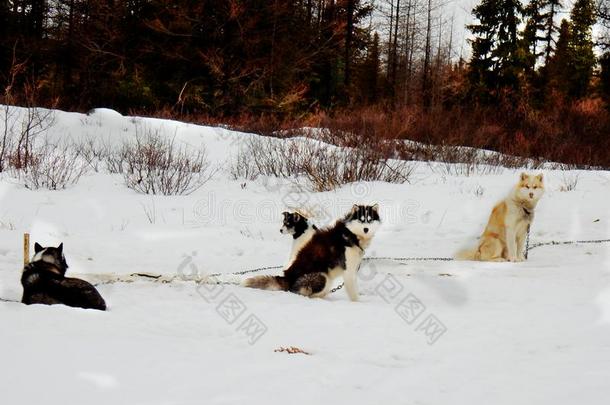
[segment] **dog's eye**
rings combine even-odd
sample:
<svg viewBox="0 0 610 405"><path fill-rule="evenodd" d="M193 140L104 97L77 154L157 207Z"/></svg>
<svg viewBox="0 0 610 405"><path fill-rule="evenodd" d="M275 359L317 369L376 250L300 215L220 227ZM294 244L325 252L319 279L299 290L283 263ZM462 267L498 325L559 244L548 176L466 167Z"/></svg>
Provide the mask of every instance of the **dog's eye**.
<svg viewBox="0 0 610 405"><path fill-rule="evenodd" d="M539 187L537 186L533 186L534 189L537 189Z"/></svg>
<svg viewBox="0 0 610 405"><path fill-rule="evenodd" d="M525 188L530 189L530 186L528 185L526 185Z"/></svg>

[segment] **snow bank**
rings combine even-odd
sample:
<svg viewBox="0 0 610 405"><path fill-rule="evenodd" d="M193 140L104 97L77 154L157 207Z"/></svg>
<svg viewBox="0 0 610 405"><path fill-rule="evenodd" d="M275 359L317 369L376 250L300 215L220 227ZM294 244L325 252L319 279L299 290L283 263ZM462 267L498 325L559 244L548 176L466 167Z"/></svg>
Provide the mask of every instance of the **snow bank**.
<svg viewBox="0 0 610 405"><path fill-rule="evenodd" d="M99 287L111 308L107 313L60 307L25 306L1 301L0 394L10 404L119 403L174 404L304 403L507 404L606 404L609 393L608 380L610 369L610 246L601 244L537 248L526 263L410 262L374 262L361 269L361 302L351 303L342 290L325 299L307 299L286 293L249 290L230 285L208 290L189 282L105 284ZM27 190L4 172L0 178L0 298L20 299L21 237L27 230L42 245L64 243L70 274L89 277L140 272L174 276L180 271L202 274L227 273L260 266L281 265L288 257L291 241L279 232L282 211L288 206L308 206L319 225L330 223L357 202L381 203L383 225L366 255L373 256L449 256L463 245L475 243L493 204L508 192L519 170L470 177L442 174L430 164L417 165L411 184L357 183L326 193L309 193L293 182L263 177L255 181L233 180L224 170L191 196L144 196L124 187L121 176L90 172L74 186L64 191ZM610 174L600 171L546 171L547 191L539 205L531 236L532 241L609 238L610 234ZM103 138L117 144L133 136L142 128L159 131L195 147L204 144L215 164L225 165L235 154L241 140L254 135L172 121L123 116L110 110L96 109L88 115L56 111L48 136L54 140ZM312 355L276 353L274 348L298 346ZM567 177L579 176L575 190L565 193L560 190ZM225 311L227 303L236 303L239 314ZM259 335L248 334L252 325L257 326ZM420 303L409 310L404 303Z"/></svg>

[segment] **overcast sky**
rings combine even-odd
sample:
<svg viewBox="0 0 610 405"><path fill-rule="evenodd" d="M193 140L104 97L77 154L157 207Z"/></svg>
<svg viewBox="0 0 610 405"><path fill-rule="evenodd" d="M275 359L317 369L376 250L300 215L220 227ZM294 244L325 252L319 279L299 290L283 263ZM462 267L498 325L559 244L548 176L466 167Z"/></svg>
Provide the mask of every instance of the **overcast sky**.
<svg viewBox="0 0 610 405"><path fill-rule="evenodd" d="M470 35L465 26L472 23L474 20L472 16L472 10L476 5L480 3L480 0L440 0L448 2L445 8L447 14L455 13L454 35L458 37L463 44L464 56L467 57L470 53L470 46L465 40ZM575 0L563 0L562 3L564 7L563 8L558 15L557 26L562 18L569 18L569 13L571 9L572 5ZM457 47L455 51L460 51ZM528 3L524 0L524 4Z"/></svg>
<svg viewBox="0 0 610 405"><path fill-rule="evenodd" d="M482 0L432 0L438 3L443 3L442 12L446 19L450 19L452 15L454 16L453 43L454 56L459 57L461 52L464 58L468 58L470 54L470 46L467 40L470 34L468 30L465 28L467 24L473 23L472 10ZM562 18L568 18L571 7L575 0L563 0L564 7L558 15L557 26ZM376 0L377 5L385 2L384 0Z"/></svg>

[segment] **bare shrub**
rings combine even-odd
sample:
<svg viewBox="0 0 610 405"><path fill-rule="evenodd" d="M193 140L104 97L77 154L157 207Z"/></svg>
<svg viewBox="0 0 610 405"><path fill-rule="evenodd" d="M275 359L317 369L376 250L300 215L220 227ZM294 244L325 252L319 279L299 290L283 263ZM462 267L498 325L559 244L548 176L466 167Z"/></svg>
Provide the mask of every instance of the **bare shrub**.
<svg viewBox="0 0 610 405"><path fill-rule="evenodd" d="M102 163L107 161L111 151L110 147L101 140L96 138L91 138L75 143L74 147L81 157L91 169L93 169L96 173L100 171Z"/></svg>
<svg viewBox="0 0 610 405"><path fill-rule="evenodd" d="M17 109L9 105L3 105L0 111L2 115L0 119L3 125L2 131L0 134L1 139L0 142L0 172L4 171L7 166L7 160L13 148L14 129L15 123L14 117Z"/></svg>
<svg viewBox="0 0 610 405"><path fill-rule="evenodd" d="M112 174L124 174L124 165L127 159L130 148L124 146L119 148L109 149L104 159L108 172Z"/></svg>
<svg viewBox="0 0 610 405"><path fill-rule="evenodd" d="M26 168L32 163L33 157L33 146L36 139L41 134L46 133L48 129L54 125L55 119L54 111L35 107L27 107L21 123L21 128L17 135L14 152L11 161L11 165L17 169Z"/></svg>
<svg viewBox="0 0 610 405"><path fill-rule="evenodd" d="M150 224L155 224L156 222L157 216L157 212L154 200L151 200L151 204L149 205L142 203L140 203L142 207L144 213L147 219Z"/></svg>
<svg viewBox="0 0 610 405"><path fill-rule="evenodd" d="M260 173L257 169L256 163L250 157L247 153L240 148L234 161L229 170L231 177L235 180L241 179L254 180L258 178Z"/></svg>
<svg viewBox="0 0 610 405"><path fill-rule="evenodd" d="M239 177L248 171L251 180L259 175L286 178L302 176L308 180L312 189L316 191L325 191L334 189L344 184L360 181L383 181L397 183L402 183L408 181L413 169L412 165L408 162L387 157L381 150L366 144L352 148L342 148L309 139L291 139L281 140L269 138L250 139L240 150L231 170L234 175Z"/></svg>
<svg viewBox="0 0 610 405"><path fill-rule="evenodd" d="M14 119L17 112L17 108L13 107L14 101L13 92L18 76L26 69L26 63L17 63L17 43L15 43L13 50L12 61L2 99L3 105L1 111L3 113L1 121L3 125L3 129L1 133L0 154L0 172L4 171L7 166L6 161L13 148L12 144L15 132L16 119Z"/></svg>
<svg viewBox="0 0 610 405"><path fill-rule="evenodd" d="M26 168L32 163L34 152L33 150L35 142L38 136L47 132L49 128L53 126L55 121L55 116L54 111L33 107L29 107L21 108L9 105L3 105L0 111L1 115L0 120L3 128L0 134L0 172L4 170L9 166L18 169Z"/></svg>
<svg viewBox="0 0 610 405"><path fill-rule="evenodd" d="M157 132L149 131L143 135L136 135L134 143L126 143L114 158L113 164L117 165L118 172L122 173L127 187L139 192L147 194L178 195L187 195L198 189L212 177L216 170L211 169L205 148L194 151L186 146L176 145L174 138L164 138Z"/></svg>
<svg viewBox="0 0 610 405"><path fill-rule="evenodd" d="M579 181L579 177L580 177L578 173L574 174L568 174L564 173L562 177L562 181L560 186L559 191L564 192L572 191L576 189L577 186Z"/></svg>
<svg viewBox="0 0 610 405"><path fill-rule="evenodd" d="M33 189L45 188L51 190L55 190L64 189L69 186L76 184L83 174L87 173L87 163L80 156L77 150L72 145L58 145L47 142L40 147L32 147L27 166L20 169L16 167L12 169L15 176L21 180L26 188Z"/></svg>
<svg viewBox="0 0 610 405"><path fill-rule="evenodd" d="M304 173L316 191L326 191L334 189L344 184L360 181L381 181L393 183L401 183L408 182L414 166L406 161L386 158L376 148L366 147L346 149L308 143L306 149L302 165Z"/></svg>
<svg viewBox="0 0 610 405"><path fill-rule="evenodd" d="M249 138L241 144L236 157L230 168L230 172L235 179L244 178L252 181L261 175L282 178L294 177L303 174L303 159L301 147L298 143L293 140L283 141L277 138L263 137Z"/></svg>

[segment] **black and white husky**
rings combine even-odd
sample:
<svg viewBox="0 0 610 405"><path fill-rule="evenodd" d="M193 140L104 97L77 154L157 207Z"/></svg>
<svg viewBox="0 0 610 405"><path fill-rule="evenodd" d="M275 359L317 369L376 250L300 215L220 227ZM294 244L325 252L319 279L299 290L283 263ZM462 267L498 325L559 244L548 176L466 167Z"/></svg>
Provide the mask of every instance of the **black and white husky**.
<svg viewBox="0 0 610 405"><path fill-rule="evenodd" d="M104 300L92 284L80 279L64 277L68 267L63 252L63 243L56 247L43 247L36 242L34 247L35 253L30 263L25 266L22 273L21 282L24 290L22 300L23 304L44 304L48 305L61 304L69 306L102 310L106 310L106 305Z"/></svg>
<svg viewBox="0 0 610 405"><path fill-rule="evenodd" d="M380 219L377 205L370 206L354 205L350 212L342 219L337 221L333 226L317 231L310 240L298 253L295 259L284 272L283 276L260 276L246 279L243 286L268 290L278 290L289 291L310 297L324 297L330 292L333 280L339 276L343 277L348 296L353 301L358 300L357 273L365 250L369 245L380 224Z"/></svg>
<svg viewBox="0 0 610 405"><path fill-rule="evenodd" d="M293 243L288 263L289 266L294 260L298 253L307 242L309 242L318 229L315 225L310 223L306 217L298 212L283 212L283 225L280 231L283 234L291 235L293 239Z"/></svg>

